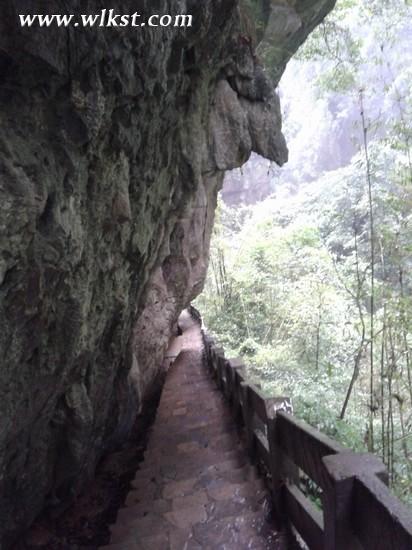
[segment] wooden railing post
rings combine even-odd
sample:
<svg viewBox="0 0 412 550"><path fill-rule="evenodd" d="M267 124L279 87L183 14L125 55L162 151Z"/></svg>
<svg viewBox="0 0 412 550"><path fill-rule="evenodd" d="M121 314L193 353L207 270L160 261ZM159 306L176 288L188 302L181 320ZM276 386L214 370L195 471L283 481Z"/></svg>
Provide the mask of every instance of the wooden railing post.
<svg viewBox="0 0 412 550"><path fill-rule="evenodd" d="M351 525L351 518L353 489L355 477L364 473L373 474L385 480L387 475L385 467L379 458L370 454L359 454L348 451L325 457L322 459L329 477L322 496L324 515L324 550L355 550L362 548L354 535Z"/></svg>
<svg viewBox="0 0 412 550"><path fill-rule="evenodd" d="M244 427L245 427L246 442L250 457L252 462L254 462L256 458L256 450L254 434L254 426L253 422L254 418L254 412L250 402L249 391L249 385L245 382L241 382L240 386L241 404Z"/></svg>
<svg viewBox="0 0 412 550"><path fill-rule="evenodd" d="M206 366L211 373L213 373L213 352L215 347L216 347L214 342L212 338L210 338L207 334L203 332L203 337L204 351Z"/></svg>
<svg viewBox="0 0 412 550"><path fill-rule="evenodd" d="M245 366L243 360L240 358L231 358L227 361L229 362L229 367L233 373L231 373L232 379L232 389L231 400L234 411L235 418L239 421L240 419L243 423L243 420L241 402L241 390L239 382L243 375L245 370Z"/></svg>
<svg viewBox="0 0 412 550"><path fill-rule="evenodd" d="M271 405L268 411L267 432L270 457L270 470L272 481L272 493L275 509L279 518L284 516L284 508L282 504L282 490L285 484L288 482L298 485L299 481L299 476L298 469L295 464L288 460L280 448L278 442L276 416L279 411L284 411L290 413L294 412L290 398L282 397L270 399Z"/></svg>
<svg viewBox="0 0 412 550"><path fill-rule="evenodd" d="M224 355L224 351L223 348L216 348L216 361L215 366L217 378L217 383L219 388L223 393L224 389L224 375L223 368L225 359Z"/></svg>
<svg viewBox="0 0 412 550"><path fill-rule="evenodd" d="M224 350L221 348L214 345L213 345L211 349L211 363L210 365L213 377L215 377L217 381L219 388L221 388L221 381L219 375L219 362L221 357L224 357Z"/></svg>
<svg viewBox="0 0 412 550"><path fill-rule="evenodd" d="M410 509L400 501L395 496L379 477L370 473L364 473L354 479L354 495L352 505L352 526L363 548L369 550L412 550L412 515Z"/></svg>
<svg viewBox="0 0 412 550"><path fill-rule="evenodd" d="M218 386L224 395L226 394L226 379L225 366L226 358L225 360L223 349L222 352L218 354L217 361Z"/></svg>
<svg viewBox="0 0 412 550"><path fill-rule="evenodd" d="M202 336L204 351L205 361L208 368L209 368L210 364L210 360L211 348L214 343L212 338L206 333L202 330Z"/></svg>

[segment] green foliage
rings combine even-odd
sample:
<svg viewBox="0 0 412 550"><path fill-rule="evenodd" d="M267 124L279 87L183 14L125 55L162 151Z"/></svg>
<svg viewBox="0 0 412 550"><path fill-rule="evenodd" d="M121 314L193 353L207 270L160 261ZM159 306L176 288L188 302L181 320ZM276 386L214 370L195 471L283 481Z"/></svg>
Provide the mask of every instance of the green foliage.
<svg viewBox="0 0 412 550"><path fill-rule="evenodd" d="M359 370L344 420L339 417L351 379L361 339L362 325L369 314L370 272L367 189L365 185L365 164L362 155L357 155L349 166L331 173L308 186L295 198L284 202L270 198L250 209L232 210L221 203L212 248L211 266L204 294L198 300L197 306L203 313L206 325L230 354L244 356L249 366L249 375L272 393L292 396L296 413L317 428L356 450L364 451L368 433L368 342L364 341ZM383 141L372 143L370 150L376 224L376 247L379 252L375 268L376 315L375 361L377 366L383 361L382 371L376 374L376 409L373 420L377 437L377 451L383 445L382 455L390 468L393 482L400 496L407 501L411 499L410 486L412 472L410 460L412 420L405 410L412 408L406 354L412 352L412 305L408 295L412 289L412 279L408 269L411 259L412 225L412 185L399 177L407 166L407 157ZM386 434L388 413L394 428ZM397 403L398 398L402 402L403 417ZM402 289L399 277L400 270L403 274ZM388 348L381 357L381 346Z"/></svg>
<svg viewBox="0 0 412 550"><path fill-rule="evenodd" d="M297 58L303 61L318 61L320 69L318 76L318 88L320 93L331 92L348 93L352 91L357 94L361 88L373 97L375 74L371 67L386 67L389 61L388 52L400 37L405 22L411 15L410 4L401 0L390 0L383 2L379 0L338 0L335 8L314 32L310 36L298 53ZM399 67L389 69L400 71Z"/></svg>
<svg viewBox="0 0 412 550"><path fill-rule="evenodd" d="M352 113L358 113L359 152L347 166L326 174L310 184L302 184L298 194L285 200L273 198L253 207L233 210L221 203L212 246L210 267L205 292L198 300L206 325L231 355L243 355L248 365L249 375L273 394L292 396L296 414L350 448L360 451L372 446L387 465L393 487L405 502L412 503L412 197L412 72L408 58L398 46L399 38L408 34L408 23L412 14L410 3L398 0L338 0L336 8L300 50L298 57L316 76L316 93L332 101L339 97ZM263 3L251 1L249 8L257 10Z"/></svg>

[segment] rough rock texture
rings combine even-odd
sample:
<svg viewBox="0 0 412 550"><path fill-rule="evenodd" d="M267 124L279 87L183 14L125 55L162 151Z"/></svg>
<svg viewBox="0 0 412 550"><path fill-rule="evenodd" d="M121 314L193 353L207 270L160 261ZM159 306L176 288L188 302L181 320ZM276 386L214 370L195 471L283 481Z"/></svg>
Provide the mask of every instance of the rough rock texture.
<svg viewBox="0 0 412 550"><path fill-rule="evenodd" d="M243 0L247 12L252 15L255 21L256 32L252 34L257 47L257 51L271 75L273 84L277 85L290 58L303 43L314 27L320 23L335 5L336 0Z"/></svg>
<svg viewBox="0 0 412 550"><path fill-rule="evenodd" d="M18 13L68 13L65 1L3 0L0 18L0 352L0 547L5 549L45 505L61 510L78 492L102 455L124 438L161 365L163 353L179 313L202 288L217 191L221 185L224 170L242 164L253 150L279 163L286 161L287 151L280 129L279 105L247 37L238 0L114 0L110 7L121 13L192 13L194 28L140 29L18 28ZM69 13L96 13L105 6L101 1L71 0ZM304 0L295 4L322 11L334 1ZM293 31L297 43L317 21L313 19ZM286 50L281 63L294 52Z"/></svg>

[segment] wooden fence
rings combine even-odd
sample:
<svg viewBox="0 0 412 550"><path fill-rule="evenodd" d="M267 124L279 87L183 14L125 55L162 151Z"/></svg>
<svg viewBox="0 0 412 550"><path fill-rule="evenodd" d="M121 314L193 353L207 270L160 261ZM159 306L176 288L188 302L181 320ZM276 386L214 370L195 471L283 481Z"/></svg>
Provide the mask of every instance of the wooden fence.
<svg viewBox="0 0 412 550"><path fill-rule="evenodd" d="M209 336L204 334L205 360L218 385L232 405L236 415L243 421L248 446L252 459L262 463L269 474L271 492L278 515L296 530L311 550L412 550L412 516L408 508L399 501L387 487L387 473L381 460L374 455L354 453L292 415L293 411L290 399L286 397L268 397L259 388L248 382L242 360L225 358L223 349L219 348ZM315 506L300 489L300 472L304 472L318 487L321 495L322 510Z"/></svg>

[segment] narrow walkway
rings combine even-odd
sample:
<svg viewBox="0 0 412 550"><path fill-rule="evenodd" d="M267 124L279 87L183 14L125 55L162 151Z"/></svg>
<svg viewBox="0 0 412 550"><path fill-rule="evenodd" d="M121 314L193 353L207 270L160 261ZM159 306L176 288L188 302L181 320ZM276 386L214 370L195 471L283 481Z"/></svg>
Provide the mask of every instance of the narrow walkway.
<svg viewBox="0 0 412 550"><path fill-rule="evenodd" d="M174 354L181 351L168 374L156 418L149 439L144 461L136 475L124 509L120 510L116 524L111 528L112 536L110 545L103 548L118 550L213 550L217 549L228 550L285 550L287 546L284 536L278 533L268 519L270 512L268 495L253 466L249 464L248 457L230 410L224 399L202 364L202 341L199 327L187 314L183 314L180 324L184 333L173 343Z"/></svg>

